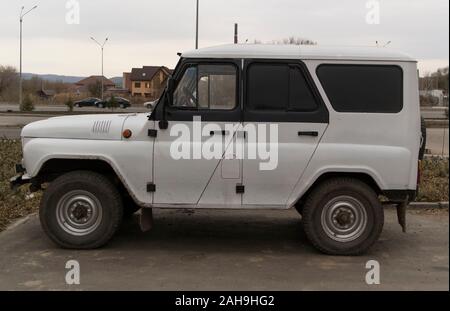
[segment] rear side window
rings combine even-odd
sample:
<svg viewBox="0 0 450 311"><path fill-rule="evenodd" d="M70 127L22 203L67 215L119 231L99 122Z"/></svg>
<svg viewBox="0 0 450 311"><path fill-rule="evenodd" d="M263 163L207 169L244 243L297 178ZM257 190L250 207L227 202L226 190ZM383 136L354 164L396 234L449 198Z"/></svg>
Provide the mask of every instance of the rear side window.
<svg viewBox="0 0 450 311"><path fill-rule="evenodd" d="M249 110L262 111L309 111L317 109L317 104L314 96L300 67L301 66L279 63L280 64L262 63L252 63L248 70L248 87L247 85L248 99L247 106Z"/></svg>
<svg viewBox="0 0 450 311"><path fill-rule="evenodd" d="M334 109L339 112L380 113L397 113L401 111L403 107L403 72L401 68L397 66L371 65L339 65L332 64L328 65L322 65L317 69L317 73L323 87Z"/></svg>

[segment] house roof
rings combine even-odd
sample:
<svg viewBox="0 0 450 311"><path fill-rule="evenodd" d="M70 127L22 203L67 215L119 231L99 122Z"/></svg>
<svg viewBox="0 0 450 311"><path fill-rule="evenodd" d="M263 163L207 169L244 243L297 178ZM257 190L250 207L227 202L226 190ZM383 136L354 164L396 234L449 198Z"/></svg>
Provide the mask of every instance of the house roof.
<svg viewBox="0 0 450 311"><path fill-rule="evenodd" d="M46 90L42 89L37 92L39 93L46 96L53 96L57 93L53 90Z"/></svg>
<svg viewBox="0 0 450 311"><path fill-rule="evenodd" d="M130 79L132 81L151 81L158 71L162 70L167 74L169 75L170 73L169 69L167 67L163 66L145 66L142 68L133 68L131 72Z"/></svg>
<svg viewBox="0 0 450 311"><path fill-rule="evenodd" d="M417 61L408 55L385 47L368 47L348 46L344 47L334 46L306 45L288 45L254 44L229 44L219 46L204 48L183 53L181 57L192 58L271 58L288 59L347 60L365 60L388 61Z"/></svg>
<svg viewBox="0 0 450 311"><path fill-rule="evenodd" d="M75 83L75 85L80 86L84 86L96 83L97 81L101 82L102 78L102 76L91 76L86 78L85 78ZM103 76L103 82L104 86L115 86L115 83Z"/></svg>

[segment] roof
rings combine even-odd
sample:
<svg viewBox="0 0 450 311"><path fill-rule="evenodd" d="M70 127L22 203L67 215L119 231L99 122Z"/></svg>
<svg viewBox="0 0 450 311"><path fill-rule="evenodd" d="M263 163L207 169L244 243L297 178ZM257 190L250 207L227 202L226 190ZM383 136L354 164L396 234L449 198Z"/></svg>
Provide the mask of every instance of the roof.
<svg viewBox="0 0 450 311"><path fill-rule="evenodd" d="M142 68L132 68L130 79L132 81L151 81L158 71L163 70L166 74L170 74L169 69L163 66L145 66Z"/></svg>
<svg viewBox="0 0 450 311"><path fill-rule="evenodd" d="M87 78L85 78L75 83L75 85L79 86L83 86L93 84L97 82L97 81L101 82L102 76L91 76ZM105 77L103 77L103 84L106 86L115 86L115 83Z"/></svg>
<svg viewBox="0 0 450 311"><path fill-rule="evenodd" d="M389 61L407 61L414 62L417 60L406 54L384 47L369 47L347 46L342 47L334 46L306 45L284 45L262 44L230 44L219 46L204 48L183 53L181 57L192 58L268 58L291 59L332 60L366 60Z"/></svg>
<svg viewBox="0 0 450 311"><path fill-rule="evenodd" d="M46 90L42 89L38 91L38 93L46 96L53 96L57 93L53 90Z"/></svg>

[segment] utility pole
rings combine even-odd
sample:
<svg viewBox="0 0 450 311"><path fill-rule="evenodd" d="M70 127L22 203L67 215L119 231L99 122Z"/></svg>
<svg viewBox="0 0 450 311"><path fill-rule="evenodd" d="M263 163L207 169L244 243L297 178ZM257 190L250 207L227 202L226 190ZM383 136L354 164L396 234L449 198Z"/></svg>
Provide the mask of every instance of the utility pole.
<svg viewBox="0 0 450 311"><path fill-rule="evenodd" d="M23 106L22 105L22 99L23 95L22 84L22 39L23 19L25 15L26 15L33 10L37 8L37 5L36 5L24 13L23 12L25 8L26 7L22 6L20 16L20 56L19 75L19 107Z"/></svg>
<svg viewBox="0 0 450 311"><path fill-rule="evenodd" d="M238 44L238 23L235 23L234 26L234 44Z"/></svg>
<svg viewBox="0 0 450 311"><path fill-rule="evenodd" d="M196 30L195 45L195 49L198 49L199 30L199 0L196 0Z"/></svg>
<svg viewBox="0 0 450 311"><path fill-rule="evenodd" d="M101 49L101 99L103 102L104 98L104 47L106 44L108 40L108 38L107 36L103 44L101 44L93 37L91 37L91 41L92 39Z"/></svg>

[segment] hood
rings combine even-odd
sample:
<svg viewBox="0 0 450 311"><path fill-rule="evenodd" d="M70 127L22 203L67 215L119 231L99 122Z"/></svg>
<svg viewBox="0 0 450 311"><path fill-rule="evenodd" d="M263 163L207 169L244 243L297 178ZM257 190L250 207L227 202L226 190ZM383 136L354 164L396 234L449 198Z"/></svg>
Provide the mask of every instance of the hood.
<svg viewBox="0 0 450 311"><path fill-rule="evenodd" d="M95 114L93 115L82 115L55 117L31 123L24 127L21 134L22 137L37 138L54 138L106 140L120 140L122 133L122 127L126 119L133 114Z"/></svg>

